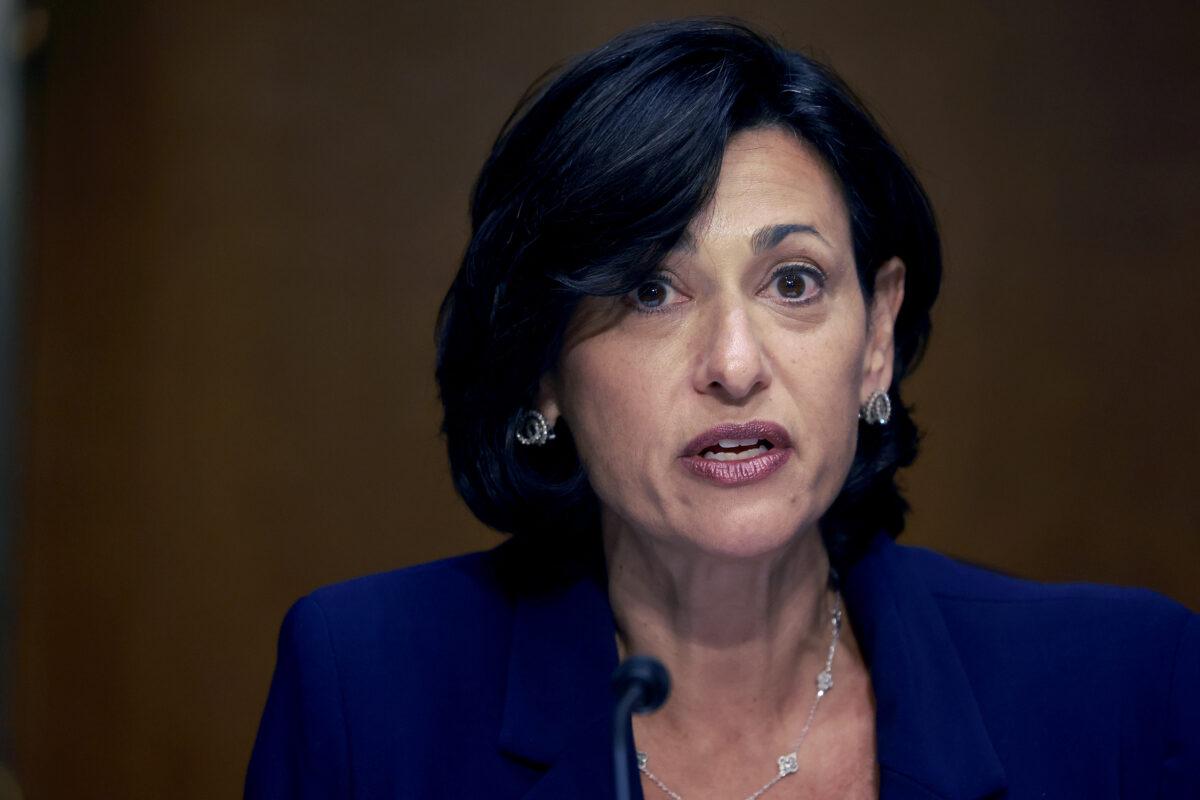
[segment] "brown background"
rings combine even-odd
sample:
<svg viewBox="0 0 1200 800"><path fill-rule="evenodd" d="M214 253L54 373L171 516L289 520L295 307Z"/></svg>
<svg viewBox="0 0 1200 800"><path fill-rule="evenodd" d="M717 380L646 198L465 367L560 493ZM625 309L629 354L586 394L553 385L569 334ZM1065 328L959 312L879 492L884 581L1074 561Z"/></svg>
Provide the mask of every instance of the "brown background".
<svg viewBox="0 0 1200 800"><path fill-rule="evenodd" d="M642 3L70 2L50 2L50 38L30 70L31 181L27 273L23 518L16 556L15 765L29 798L136 797L206 798L236 795L268 684L278 623L293 598L322 583L494 544L453 495L437 430L431 333L435 310L466 240L466 194L494 134L527 83L550 65L639 21L702 12L736 13L832 62L876 110L928 186L943 224L948 270L932 347L910 390L927 435L922 461L907 477L914 509L907 540L1036 578L1148 585L1200 609L1200 501L1193 481L1200 441L1196 410L1200 231L1200 21L1191 3Z"/></svg>

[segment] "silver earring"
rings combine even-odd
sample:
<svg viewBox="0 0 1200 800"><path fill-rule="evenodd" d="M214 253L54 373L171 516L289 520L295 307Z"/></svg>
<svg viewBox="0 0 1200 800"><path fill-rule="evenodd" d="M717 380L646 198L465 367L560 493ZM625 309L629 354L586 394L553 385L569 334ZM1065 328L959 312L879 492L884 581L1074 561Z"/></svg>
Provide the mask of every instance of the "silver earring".
<svg viewBox="0 0 1200 800"><path fill-rule="evenodd" d="M544 446L547 442L555 439L555 434L545 417L538 410L526 410L520 413L517 430L515 435L520 444L528 446Z"/></svg>
<svg viewBox="0 0 1200 800"><path fill-rule="evenodd" d="M892 404L889 396L886 392L875 390L859 410L858 418L869 424L886 425L890 419L892 411Z"/></svg>

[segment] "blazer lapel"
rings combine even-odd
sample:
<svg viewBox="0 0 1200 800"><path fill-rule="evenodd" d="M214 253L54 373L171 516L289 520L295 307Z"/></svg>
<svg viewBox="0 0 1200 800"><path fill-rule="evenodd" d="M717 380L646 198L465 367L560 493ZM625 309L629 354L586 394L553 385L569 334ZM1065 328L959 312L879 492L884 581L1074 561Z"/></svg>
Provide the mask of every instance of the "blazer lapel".
<svg viewBox="0 0 1200 800"><path fill-rule="evenodd" d="M611 719L605 718L580 727L573 738L565 744L550 768L521 800L611 800L615 796L611 750ZM631 777L631 800L643 800L638 773L631 751L627 755L628 773Z"/></svg>
<svg viewBox="0 0 1200 800"><path fill-rule="evenodd" d="M607 596L607 582L601 553L597 550L581 560L530 558L512 573L516 587L537 586L536 591L517 590L500 743L501 750L514 759L547 768L523 800L574 798L581 800L610 800L613 796L611 722L615 703L609 682L618 662L614 622ZM640 789L634 785L634 800L641 799Z"/></svg>
<svg viewBox="0 0 1200 800"><path fill-rule="evenodd" d="M935 601L922 580L904 563L902 549L882 533L843 577L843 594L856 634L869 662L876 701L877 743L882 800L981 800L1003 792L1007 779L992 746L968 680ZM613 620L602 556L598 549L580 561L553 561L513 558L514 617L500 747L511 758L546 769L522 800L607 800L614 796L611 757L612 674L618 664ZM639 781L633 780L633 799L642 800ZM631 775L637 775L630 752ZM528 587L548 584L533 592Z"/></svg>
<svg viewBox="0 0 1200 800"><path fill-rule="evenodd" d="M886 535L878 534L865 555L845 573L843 593L854 629L869 663L876 701L877 747L881 778L881 800L945 798L949 800L977 800L1003 792L1007 779L986 730L972 689L934 598L920 578L903 560L903 551Z"/></svg>

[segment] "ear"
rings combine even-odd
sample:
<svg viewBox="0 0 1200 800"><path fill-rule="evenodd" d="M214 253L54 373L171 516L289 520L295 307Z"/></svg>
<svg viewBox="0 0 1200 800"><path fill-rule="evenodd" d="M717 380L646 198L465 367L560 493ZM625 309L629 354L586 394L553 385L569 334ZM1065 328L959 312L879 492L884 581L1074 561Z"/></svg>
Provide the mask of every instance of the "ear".
<svg viewBox="0 0 1200 800"><path fill-rule="evenodd" d="M893 257L878 269L875 275L874 296L868 311L868 339L863 362L862 396L859 403L864 403L869 395L875 391L887 391L892 381L894 361L894 333L895 323L904 298L905 266L901 259Z"/></svg>
<svg viewBox="0 0 1200 800"><path fill-rule="evenodd" d="M557 377L554 373L548 372L541 377L536 401L536 407L546 419L551 429L556 425L561 414Z"/></svg>

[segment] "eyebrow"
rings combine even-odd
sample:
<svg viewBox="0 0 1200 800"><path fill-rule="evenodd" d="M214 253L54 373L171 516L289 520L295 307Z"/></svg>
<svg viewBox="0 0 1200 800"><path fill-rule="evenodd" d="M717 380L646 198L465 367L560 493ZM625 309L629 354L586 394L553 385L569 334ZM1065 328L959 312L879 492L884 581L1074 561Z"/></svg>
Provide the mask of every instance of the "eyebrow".
<svg viewBox="0 0 1200 800"><path fill-rule="evenodd" d="M794 234L805 234L814 236L823 242L829 244L816 228L810 225L796 224L781 224L762 227L751 236L751 245L754 253L758 254L775 247L788 237Z"/></svg>
<svg viewBox="0 0 1200 800"><path fill-rule="evenodd" d="M752 250L757 255L776 246L789 236L796 234L804 234L813 236L827 244L829 243L814 226L803 224L778 224L765 226L757 230L750 238ZM696 252L696 242L690 231L685 230L679 237L676 248L688 252Z"/></svg>

